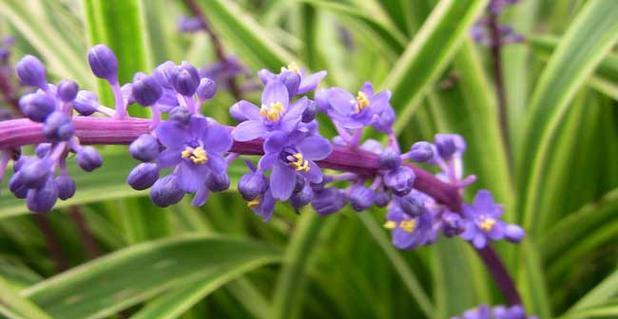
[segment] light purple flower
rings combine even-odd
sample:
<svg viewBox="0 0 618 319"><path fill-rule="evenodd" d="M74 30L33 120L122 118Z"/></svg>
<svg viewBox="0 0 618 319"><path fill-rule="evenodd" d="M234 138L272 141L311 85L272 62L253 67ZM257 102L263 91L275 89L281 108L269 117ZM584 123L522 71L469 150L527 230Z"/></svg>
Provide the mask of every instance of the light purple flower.
<svg viewBox="0 0 618 319"><path fill-rule="evenodd" d="M387 220L384 226L386 228L392 230L392 239L393 245L400 249L409 249L428 244L434 241L436 236L432 224L432 216L427 210L418 216L407 215L397 201L392 201L388 207Z"/></svg>
<svg viewBox="0 0 618 319"><path fill-rule="evenodd" d="M287 84L286 87L288 88L290 96L301 95L305 94L316 89L323 78L327 75L327 71L320 71L315 73L307 74L305 68L299 66L295 63L291 63L286 67L282 67L280 74L275 74L265 69L258 72L258 75L264 84L274 81L278 81ZM285 80L291 78L298 78L295 80Z"/></svg>
<svg viewBox="0 0 618 319"><path fill-rule="evenodd" d="M523 307L520 305L507 306L499 305L492 308L490 306L482 304L475 308L467 310L460 316L455 316L450 319L537 319L537 316L527 316Z"/></svg>

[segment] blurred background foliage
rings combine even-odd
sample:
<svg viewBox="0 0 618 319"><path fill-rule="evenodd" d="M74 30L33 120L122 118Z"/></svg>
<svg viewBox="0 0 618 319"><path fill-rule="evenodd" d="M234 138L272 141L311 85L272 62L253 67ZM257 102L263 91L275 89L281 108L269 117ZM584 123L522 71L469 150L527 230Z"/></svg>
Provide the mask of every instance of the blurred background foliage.
<svg viewBox="0 0 618 319"><path fill-rule="evenodd" d="M529 233L525 241L516 247L497 245L518 285L530 313L546 318L618 318L618 53L615 46L618 35L618 0L524 0L508 9L502 19L526 37L525 43L504 46L502 60L508 105L509 143L501 141L489 50L472 42L468 30L484 12L486 0L199 0L199 4L226 49L251 71L238 82L250 87L259 68L275 70L294 61L312 70L328 70L326 83L355 91L366 79L393 92L393 104L399 115L397 129L402 145L431 138L437 132L462 134L467 140L466 171L480 177L467 196L479 188L489 188L506 207L508 221L521 223ZM324 219L309 210L297 214L280 204L272 221L266 224L248 210L240 196L232 191L212 197L202 209L185 202L163 210L152 205L144 193L133 191L123 182L134 163L122 147L105 147L103 169L86 175L72 167L78 187L77 196L43 217L29 214L22 203L3 190L0 200L0 313L9 318L301 318L448 318L480 303L499 304L503 299L472 249L461 240L442 240L431 246L404 253L392 247L388 233L381 227L385 211L375 210L359 214L347 210ZM87 47L106 42L119 56L121 81L129 81L135 71L148 71L166 59L204 65L218 62L207 33L179 33L175 24L180 17L192 14L181 0L0 0L0 36L14 36L13 61L28 52L44 59L53 79L72 78L88 89L105 89L90 73L85 58ZM235 100L224 90L203 110L223 123L232 123L226 110ZM232 184L243 173L240 165L231 168ZM246 91L245 98L256 100L258 91ZM133 115L146 115L138 106L132 106Z"/></svg>

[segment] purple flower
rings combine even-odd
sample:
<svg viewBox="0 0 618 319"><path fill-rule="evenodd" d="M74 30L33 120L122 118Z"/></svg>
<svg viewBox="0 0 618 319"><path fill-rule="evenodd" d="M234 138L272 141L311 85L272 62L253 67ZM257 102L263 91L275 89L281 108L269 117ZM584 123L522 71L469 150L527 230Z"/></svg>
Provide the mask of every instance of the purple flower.
<svg viewBox="0 0 618 319"><path fill-rule="evenodd" d="M500 240L505 238L507 231L507 224L500 219L503 214L503 209L501 205L495 203L493 198L490 192L486 190L480 190L477 193L472 204L464 204L462 210L464 221L464 232L460 234L460 237L472 243L478 249L482 249L487 245L489 240ZM510 227L512 229L510 237L515 240L520 240L523 236L523 229Z"/></svg>
<svg viewBox="0 0 618 319"><path fill-rule="evenodd" d="M207 180L211 178L211 174L221 174L227 171L227 164L222 155L230 149L232 142L228 129L211 120L198 115L193 115L186 126L174 121L167 121L160 124L155 130L160 143L166 148L157 156L157 163L160 168L174 168L173 173L176 177L175 184L184 192L196 193L205 198L208 193Z"/></svg>
<svg viewBox="0 0 618 319"><path fill-rule="evenodd" d="M299 67L296 63L291 63L286 67L282 67L280 74L275 74L265 69L258 72L258 75L264 84L267 84L273 81L278 81L284 83L288 89L290 96L301 95L305 94L316 89L323 78L327 75L327 71L321 71L311 74L307 74L305 69L303 67Z"/></svg>
<svg viewBox="0 0 618 319"><path fill-rule="evenodd" d="M434 241L436 236L433 229L431 213L425 208L419 216L412 216L406 213L398 201L392 201L388 207L387 220L384 226L386 228L392 230L392 241L395 246L400 249L409 249L428 244Z"/></svg>
<svg viewBox="0 0 618 319"><path fill-rule="evenodd" d="M247 141L259 138L264 138L274 131L280 131L289 133L296 129L309 102L308 98L302 98L290 106L288 92L285 86L280 81L271 81L266 86L262 95L261 101L262 105L260 108L249 102L243 100L232 106L232 110L237 109L247 120L239 124L232 132L234 139L238 141Z"/></svg>
<svg viewBox="0 0 618 319"><path fill-rule="evenodd" d="M312 183L320 183L323 177L320 169L314 161L326 158L332 152L332 146L325 138L315 135L306 136L306 135L298 132L288 135L282 132L275 132L271 136L264 144L265 155L261 159L259 163L259 170L266 170L272 169L270 184L270 189L274 198L280 200L287 200L293 194L297 177L304 178Z"/></svg>
<svg viewBox="0 0 618 319"><path fill-rule="evenodd" d="M259 195L247 203L248 207L257 215L261 216L265 222L269 221L272 217L274 210L276 202L275 198L272 195L272 193L268 187L264 193Z"/></svg>
<svg viewBox="0 0 618 319"><path fill-rule="evenodd" d="M184 16L180 18L179 18L177 22L177 27L180 32L189 33L194 33L204 29L204 25L201 20L197 17L190 17Z"/></svg>
<svg viewBox="0 0 618 319"><path fill-rule="evenodd" d="M460 316L455 316L450 319L537 319L537 316L527 316L523 307L520 305L507 306L499 305L492 308L487 305L479 305L478 307L466 311Z"/></svg>

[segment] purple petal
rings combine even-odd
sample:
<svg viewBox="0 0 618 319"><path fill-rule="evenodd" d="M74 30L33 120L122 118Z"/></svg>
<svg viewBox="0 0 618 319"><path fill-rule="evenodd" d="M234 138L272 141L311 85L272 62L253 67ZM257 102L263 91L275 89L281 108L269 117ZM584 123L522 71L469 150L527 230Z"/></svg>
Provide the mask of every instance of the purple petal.
<svg viewBox="0 0 618 319"><path fill-rule="evenodd" d="M308 161L309 165L309 171L303 174L310 182L315 183L317 184L322 182L323 176L319 166L318 166L312 161Z"/></svg>
<svg viewBox="0 0 618 319"><path fill-rule="evenodd" d="M177 185L185 192L195 192L204 185L205 179L207 172L206 166L202 165L197 165L189 163L185 161L180 164L176 172L177 176Z"/></svg>
<svg viewBox="0 0 618 319"><path fill-rule="evenodd" d="M189 133L190 131L193 138L194 139L200 139L207 129L208 123L207 119L205 117L197 116L193 116L190 118L189 127Z"/></svg>
<svg viewBox="0 0 618 319"><path fill-rule="evenodd" d="M267 154L263 155L259 161L258 166L260 170L266 170L271 169L276 162L278 158L278 153L269 153L271 154Z"/></svg>
<svg viewBox="0 0 618 319"><path fill-rule="evenodd" d="M274 198L283 201L288 199L291 195L294 189L295 183L295 171L291 168L281 163L276 163L273 167L271 176L270 187Z"/></svg>
<svg viewBox="0 0 618 319"><path fill-rule="evenodd" d="M165 150L158 155L157 159L157 163L161 168L165 168L174 166L178 164L181 160L181 153L179 150L167 149L169 150Z"/></svg>
<svg viewBox="0 0 618 319"><path fill-rule="evenodd" d="M208 187L206 187L204 183L203 185L199 187L192 201L192 205L195 206L199 206L197 207L204 205L208 198L210 193Z"/></svg>
<svg viewBox="0 0 618 319"><path fill-rule="evenodd" d="M283 131L289 132L295 129L297 125L301 120L303 113L309 104L309 100L305 97L304 97L291 105L283 117L281 123Z"/></svg>
<svg viewBox="0 0 618 319"><path fill-rule="evenodd" d="M289 101L289 95L287 89L284 84L278 81L269 81L266 85L263 92L261 101L263 105L269 106L274 103L278 102L283 104L284 108L287 108Z"/></svg>
<svg viewBox="0 0 618 319"><path fill-rule="evenodd" d="M473 240L473 244L477 249L481 249L485 247L487 243L487 239L486 238L481 232L477 233Z"/></svg>
<svg viewBox="0 0 618 319"><path fill-rule="evenodd" d="M261 118L259 111L259 108L255 105L249 102L242 100L236 103L236 104L241 113L248 119L251 120L260 120Z"/></svg>
<svg viewBox="0 0 618 319"><path fill-rule="evenodd" d="M367 81L363 83L363 84L360 91L361 91L369 96L373 96L375 93L374 94L374 89L372 83L368 81Z"/></svg>
<svg viewBox="0 0 618 319"><path fill-rule="evenodd" d="M327 157L332 151L332 146L327 139L319 136L309 136L302 140L297 146L300 150L303 155L306 159L315 160L321 160Z"/></svg>
<svg viewBox="0 0 618 319"><path fill-rule="evenodd" d="M393 245L400 249L409 249L414 247L415 245L415 240L417 236L415 236L415 233L411 233L407 232L402 229L398 228L397 228L393 230L392 237Z"/></svg>
<svg viewBox="0 0 618 319"><path fill-rule="evenodd" d="M227 168L227 163L224 158L220 155L215 153L209 153L208 156L208 160L206 163L206 165L212 172L221 173L225 172Z"/></svg>
<svg viewBox="0 0 618 319"><path fill-rule="evenodd" d="M228 151L231 147L233 142L231 135L228 129L224 126L220 125L213 121L209 125L207 129L204 133L202 139L205 149L209 152L223 153Z"/></svg>
<svg viewBox="0 0 618 319"><path fill-rule="evenodd" d="M186 129L174 121L166 121L159 124L156 129L156 133L159 140L166 148L171 149L182 149L189 135Z"/></svg>
<svg viewBox="0 0 618 319"><path fill-rule="evenodd" d="M264 149L265 153L279 153L283 148L285 146L289 143L288 135L280 131L276 131L271 134L264 142Z"/></svg>
<svg viewBox="0 0 618 319"><path fill-rule="evenodd" d="M234 140L241 141L248 141L256 139L262 137L267 133L267 129L261 121L248 120L240 123L232 130L232 136Z"/></svg>
<svg viewBox="0 0 618 319"><path fill-rule="evenodd" d="M297 91L297 94L300 95L304 94L315 89L319 84L323 78L327 75L327 71L321 71L310 75L301 77L301 82Z"/></svg>
<svg viewBox="0 0 618 319"><path fill-rule="evenodd" d="M329 102L331 106L336 112L340 114L345 115L351 114L355 112L355 108L356 100L354 96L346 90L339 88L331 88L329 94Z"/></svg>

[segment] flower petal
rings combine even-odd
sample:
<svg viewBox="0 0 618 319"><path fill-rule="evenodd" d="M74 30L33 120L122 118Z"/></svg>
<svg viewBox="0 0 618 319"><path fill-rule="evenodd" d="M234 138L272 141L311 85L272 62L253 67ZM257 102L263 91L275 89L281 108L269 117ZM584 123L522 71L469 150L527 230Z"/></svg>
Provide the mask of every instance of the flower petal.
<svg viewBox="0 0 618 319"><path fill-rule="evenodd" d="M265 87L263 92L261 101L263 105L269 106L274 103L278 102L283 104L284 108L287 108L289 101L289 94L284 84L277 80L273 80L268 82Z"/></svg>
<svg viewBox="0 0 618 319"><path fill-rule="evenodd" d="M355 109L356 100L354 96L346 90L339 88L331 88L329 91L329 96L328 100L333 110L342 115L348 115L354 113Z"/></svg>
<svg viewBox="0 0 618 319"><path fill-rule="evenodd" d="M182 149L185 143L190 136L186 128L174 121L166 121L159 124L156 129L157 138L158 138L162 145L169 149Z"/></svg>
<svg viewBox="0 0 618 319"><path fill-rule="evenodd" d="M295 183L295 171L289 167L281 163L276 163L273 167L271 176L270 187L274 198L283 201L288 199L291 195L294 189Z"/></svg>
<svg viewBox="0 0 618 319"><path fill-rule="evenodd" d="M301 78L301 82L297 91L297 94L300 95L304 94L315 89L319 84L323 78L327 75L327 71L321 71L312 74L308 76L302 76Z"/></svg>
<svg viewBox="0 0 618 319"><path fill-rule="evenodd" d="M176 172L177 178L177 185L185 192L197 192L199 188L203 186L208 172L204 165L196 165L185 161L180 164Z"/></svg>
<svg viewBox="0 0 618 319"><path fill-rule="evenodd" d="M243 100L240 101L236 103L237 107L240 111L247 119L252 120L257 120L261 119L260 113L259 112L259 108L255 105L247 101Z"/></svg>
<svg viewBox="0 0 618 319"><path fill-rule="evenodd" d="M278 153L269 153L271 154L267 154L263 155L259 161L258 166L260 170L267 170L272 168L273 166L277 161L278 157Z"/></svg>
<svg viewBox="0 0 618 319"><path fill-rule="evenodd" d="M205 149L209 152L223 153L229 151L233 143L231 135L229 129L213 121L209 123L208 129L204 132L202 139Z"/></svg>
<svg viewBox="0 0 618 319"><path fill-rule="evenodd" d="M309 170L305 173L303 173L303 177L304 176L312 183L313 183L317 184L322 182L323 176L319 166L317 165L312 161L308 161L309 165Z"/></svg>
<svg viewBox="0 0 618 319"><path fill-rule="evenodd" d="M221 173L225 172L227 168L227 163L224 158L220 155L215 153L209 153L208 156L208 161L207 161L205 166L207 166L212 172Z"/></svg>
<svg viewBox="0 0 618 319"><path fill-rule="evenodd" d="M192 116L189 123L189 131L193 140L198 139L200 139L205 132L207 128L208 124L208 122L206 118L201 116Z"/></svg>
<svg viewBox="0 0 618 319"><path fill-rule="evenodd" d="M195 206L203 206L206 202L209 196L210 191L206 185L201 185L198 189L192 201L192 205Z"/></svg>
<svg viewBox="0 0 618 319"><path fill-rule="evenodd" d="M301 120L304 112L309 104L308 98L304 97L291 105L283 117L281 121L281 126L282 130L286 132L290 132L296 128L298 124Z"/></svg>
<svg viewBox="0 0 618 319"><path fill-rule="evenodd" d="M306 159L315 160L321 160L327 157L332 151L332 146L330 142L326 139L320 136L310 136L303 139L297 146L303 155Z"/></svg>
<svg viewBox="0 0 618 319"><path fill-rule="evenodd" d="M179 150L167 149L160 153L157 158L157 163L161 168L165 168L174 166L178 164L181 160L181 154Z"/></svg>
<svg viewBox="0 0 618 319"><path fill-rule="evenodd" d="M232 130L232 136L234 140L241 141L248 141L256 139L262 137L267 133L267 129L261 121L248 120L240 123Z"/></svg>

